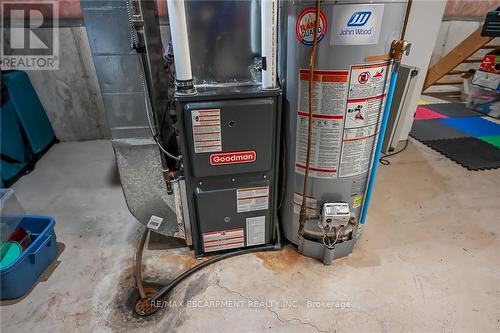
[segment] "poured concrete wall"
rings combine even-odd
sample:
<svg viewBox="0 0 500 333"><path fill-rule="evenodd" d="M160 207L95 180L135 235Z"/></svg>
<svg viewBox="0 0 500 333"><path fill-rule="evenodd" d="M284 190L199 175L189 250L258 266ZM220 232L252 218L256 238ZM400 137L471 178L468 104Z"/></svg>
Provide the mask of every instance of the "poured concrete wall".
<svg viewBox="0 0 500 333"><path fill-rule="evenodd" d="M60 27L60 51L59 70L53 71L31 71L27 72L52 124L58 139L62 141L76 141L109 138L109 130L102 100L91 55L85 27Z"/></svg>

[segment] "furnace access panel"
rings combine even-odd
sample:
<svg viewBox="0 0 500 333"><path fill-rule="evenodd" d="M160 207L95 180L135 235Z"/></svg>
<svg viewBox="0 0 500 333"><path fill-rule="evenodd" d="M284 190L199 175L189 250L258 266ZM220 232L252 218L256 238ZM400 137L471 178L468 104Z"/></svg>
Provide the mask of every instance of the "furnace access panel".
<svg viewBox="0 0 500 333"><path fill-rule="evenodd" d="M276 188L278 166L281 92L263 92L254 87L247 91L217 95L200 93L190 97L178 97L177 110L181 123L183 158L193 242L196 255L200 255L252 246L275 243L277 193Z"/></svg>

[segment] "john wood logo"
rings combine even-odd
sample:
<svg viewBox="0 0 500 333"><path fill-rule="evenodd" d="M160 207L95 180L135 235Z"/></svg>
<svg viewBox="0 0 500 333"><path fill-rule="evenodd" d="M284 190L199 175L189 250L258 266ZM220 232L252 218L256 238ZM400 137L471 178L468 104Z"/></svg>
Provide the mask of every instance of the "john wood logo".
<svg viewBox="0 0 500 333"><path fill-rule="evenodd" d="M19 0L15 1L1 1L1 8L0 63L0 69L5 70L15 69L24 70L56 70L60 67L58 63L59 43L58 18L58 2L50 0L26 1Z"/></svg>
<svg viewBox="0 0 500 333"><path fill-rule="evenodd" d="M360 27L365 25L368 21L372 14L372 12L370 11L358 11L353 14L349 20L347 24L348 27Z"/></svg>

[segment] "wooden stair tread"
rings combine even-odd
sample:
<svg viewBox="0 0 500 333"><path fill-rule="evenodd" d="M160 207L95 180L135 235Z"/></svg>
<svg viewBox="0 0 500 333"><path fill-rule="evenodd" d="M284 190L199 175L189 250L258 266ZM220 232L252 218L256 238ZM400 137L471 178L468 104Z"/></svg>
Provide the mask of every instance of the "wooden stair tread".
<svg viewBox="0 0 500 333"><path fill-rule="evenodd" d="M483 58L481 57L476 57L472 58L469 58L463 61L462 63L477 63L482 62Z"/></svg>
<svg viewBox="0 0 500 333"><path fill-rule="evenodd" d="M424 90L436 83L444 76L453 70L462 63L478 63L482 61L482 58L474 57L472 56L481 48L491 42L493 38L481 36L482 26L480 26L445 56L441 58L438 62L428 69L423 88Z"/></svg>
<svg viewBox="0 0 500 333"><path fill-rule="evenodd" d="M469 70L451 70L451 71L446 74L449 75L455 75L468 74L469 72Z"/></svg>
<svg viewBox="0 0 500 333"><path fill-rule="evenodd" d="M461 80L450 80L446 81L439 81L434 83L433 85L459 85L463 84L463 81Z"/></svg>

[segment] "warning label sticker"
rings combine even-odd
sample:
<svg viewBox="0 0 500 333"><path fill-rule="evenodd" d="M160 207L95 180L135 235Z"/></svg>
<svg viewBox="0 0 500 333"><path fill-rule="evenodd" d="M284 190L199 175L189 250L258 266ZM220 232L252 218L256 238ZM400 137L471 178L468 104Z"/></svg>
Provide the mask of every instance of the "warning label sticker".
<svg viewBox="0 0 500 333"><path fill-rule="evenodd" d="M269 205L269 186L264 186L260 187L246 188L236 190L237 194L237 213L250 212L252 211L267 210Z"/></svg>
<svg viewBox="0 0 500 333"><path fill-rule="evenodd" d="M371 98L379 96L383 94L387 91L389 83L386 79L389 69L387 61L386 63L365 65L360 65L352 66L349 87L349 100Z"/></svg>
<svg viewBox="0 0 500 333"><path fill-rule="evenodd" d="M364 198L364 194L361 194L354 197L353 200L352 209L357 208L361 206Z"/></svg>
<svg viewBox="0 0 500 333"><path fill-rule="evenodd" d="M349 71L314 71L312 95L312 137L309 176L319 178L336 178L339 159L339 154L342 136L342 130L346 105ZM309 119L308 109L309 99L308 86L310 74L308 70L300 70L298 101L297 134L296 143L296 166L295 171L304 175L306 165Z"/></svg>
<svg viewBox="0 0 500 333"><path fill-rule="evenodd" d="M203 233L203 243L205 252L210 252L242 247L244 246L244 231L242 227L237 229L225 230L221 231L207 232Z"/></svg>
<svg viewBox="0 0 500 333"><path fill-rule="evenodd" d="M316 215L318 214L317 199L313 197L307 195L306 199L307 215L311 217ZM296 214L300 214L300 211L302 203L303 197L301 193L294 192L294 196L293 200L294 206L294 213Z"/></svg>
<svg viewBox="0 0 500 333"><path fill-rule="evenodd" d="M221 132L221 124L220 109L208 109L206 110L195 110L191 112L192 120L193 140L195 153L218 152L222 151Z"/></svg>
<svg viewBox="0 0 500 333"><path fill-rule="evenodd" d="M254 217L246 218L246 228L247 246L259 245L265 243L265 216L258 216Z"/></svg>
<svg viewBox="0 0 500 333"><path fill-rule="evenodd" d="M366 126L377 123L379 119L382 106L383 108L382 101L386 95L384 94L372 98L360 99L353 99L348 101L347 108L345 123L345 128L355 128L359 127Z"/></svg>
<svg viewBox="0 0 500 333"><path fill-rule="evenodd" d="M372 160L378 134L380 122L385 103L385 98L388 88L389 63L384 63L352 66L351 71L342 142L342 149L339 168L339 177L347 177L364 174L369 170Z"/></svg>
<svg viewBox="0 0 500 333"><path fill-rule="evenodd" d="M371 159L375 145L377 124L369 126L351 129L345 129L344 132L342 147L342 155L340 163L340 177L346 177L363 174L363 173L367 172L371 163Z"/></svg>
<svg viewBox="0 0 500 333"><path fill-rule="evenodd" d="M351 190L352 206L353 209L360 207L362 205L364 198L364 194L366 190L366 187L368 179L368 174L364 174L356 177L353 177L352 181Z"/></svg>

